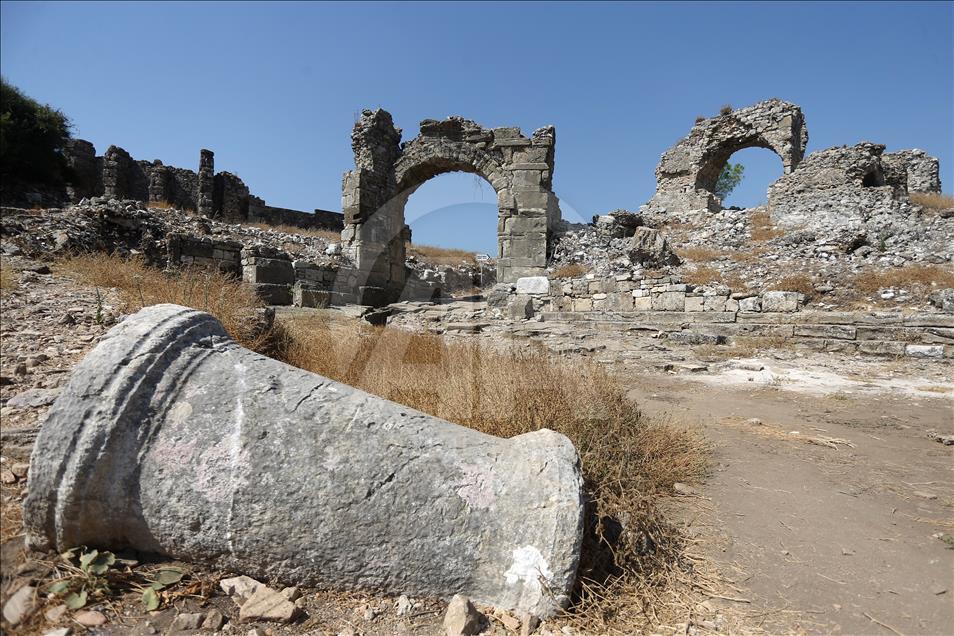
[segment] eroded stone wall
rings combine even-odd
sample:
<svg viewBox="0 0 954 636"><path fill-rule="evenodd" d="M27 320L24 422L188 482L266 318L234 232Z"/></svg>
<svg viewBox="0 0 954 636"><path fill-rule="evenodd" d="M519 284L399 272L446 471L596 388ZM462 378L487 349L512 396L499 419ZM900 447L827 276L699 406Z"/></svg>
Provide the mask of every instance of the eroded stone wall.
<svg viewBox="0 0 954 636"><path fill-rule="evenodd" d="M198 171L169 166L158 160L153 161L135 160L122 147L110 146L101 158L96 156L94 147L89 141L74 139L66 146L65 155L72 174L66 193L68 199L75 203L87 197L103 196L112 199L168 204L177 209L194 210L204 215L234 222L260 222L272 225L283 225L339 231L344 227L342 214L317 209L314 214L266 205L264 200L251 194L247 185L237 175L227 172L215 173L213 151L201 149Z"/></svg>
<svg viewBox="0 0 954 636"><path fill-rule="evenodd" d="M909 192L941 193L941 186L939 160L920 149L911 149L882 154L882 163L891 166L894 170L906 172L906 187Z"/></svg>

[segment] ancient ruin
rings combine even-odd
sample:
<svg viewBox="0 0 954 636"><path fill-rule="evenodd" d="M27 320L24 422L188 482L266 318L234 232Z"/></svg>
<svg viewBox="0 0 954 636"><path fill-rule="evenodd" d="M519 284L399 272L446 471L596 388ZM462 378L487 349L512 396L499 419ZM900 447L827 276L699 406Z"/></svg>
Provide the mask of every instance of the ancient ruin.
<svg viewBox="0 0 954 636"><path fill-rule="evenodd" d="M233 222L296 226L306 228L339 230L343 227L341 213L316 209L311 213L266 205L264 200L251 194L248 187L238 176L228 172L215 172L213 151L201 149L198 171L168 166L157 160L151 162L133 159L128 152L117 146L110 146L102 156L97 156L93 144L81 139L72 139L65 150L65 159L74 177L66 186L66 198L73 204L92 197L120 200L132 200L154 204L160 204L183 210L193 210L200 214Z"/></svg>
<svg viewBox="0 0 954 636"><path fill-rule="evenodd" d="M745 148L758 147L769 149L780 157L786 174L795 170L803 158L808 139L808 132L802 112L797 105L777 99L770 99L746 108L724 112L717 116L697 121L688 135L664 153L656 170L657 190L649 205L658 209L705 210L718 211L722 204L715 193L715 186L721 170L733 153Z"/></svg>
<svg viewBox="0 0 954 636"><path fill-rule="evenodd" d="M354 261L363 292L360 296L373 303L379 299L397 300L405 288L405 244L409 238L404 219L404 207L410 195L428 179L447 172L460 171L477 174L489 182L497 193L499 210L497 280L512 282L523 276L537 275L544 272L551 236L559 219L558 201L551 188L554 167L555 131L552 126L538 129L528 139L516 128L485 129L474 122L460 117L451 117L443 121L423 120L417 138L401 144L401 130L394 127L390 114L380 109L375 111L365 110L353 129L352 140L356 168L344 175L342 200L346 225L342 236L348 253Z"/></svg>

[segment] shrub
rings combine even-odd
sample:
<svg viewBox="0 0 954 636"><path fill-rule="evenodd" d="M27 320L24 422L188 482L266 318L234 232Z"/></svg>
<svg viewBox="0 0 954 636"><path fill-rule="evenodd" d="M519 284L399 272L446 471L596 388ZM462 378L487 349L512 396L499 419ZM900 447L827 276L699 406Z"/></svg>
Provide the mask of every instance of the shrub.
<svg viewBox="0 0 954 636"><path fill-rule="evenodd" d="M42 105L24 94L5 80L0 79L0 173L4 180L10 179L26 182L51 185L59 185L65 180L67 167L63 152L65 145L70 138L71 123L62 112L48 105Z"/></svg>
<svg viewBox="0 0 954 636"><path fill-rule="evenodd" d="M719 114L724 116L725 115L731 114L733 110L733 108L731 104L724 104L720 109Z"/></svg>
<svg viewBox="0 0 954 636"><path fill-rule="evenodd" d="M723 167L719 175L714 191L719 198L724 201L733 190L741 183L744 173L744 166L741 164L732 164L727 162Z"/></svg>

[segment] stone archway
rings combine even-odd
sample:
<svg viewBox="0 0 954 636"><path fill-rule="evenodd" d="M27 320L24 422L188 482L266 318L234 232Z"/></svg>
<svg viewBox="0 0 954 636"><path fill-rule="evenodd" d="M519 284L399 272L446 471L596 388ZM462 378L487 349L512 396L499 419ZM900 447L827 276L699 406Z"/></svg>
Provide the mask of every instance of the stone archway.
<svg viewBox="0 0 954 636"><path fill-rule="evenodd" d="M498 244L497 279L501 282L514 282L518 277L542 274L545 269L550 237L559 219L559 205L551 189L554 161L555 130L552 126L539 129L527 139L518 128L484 128L472 121L459 117L421 121L419 136L401 145L401 131L394 127L390 114L380 109L375 111L365 110L353 129L352 138L356 169L345 174L343 185L343 205L345 224L342 238L356 268L356 284L362 288L359 295L372 304L398 297L405 286L405 246L407 234L404 218L404 207L410 195L427 180L444 173L459 171L477 174L487 180L496 191L498 202Z"/></svg>
<svg viewBox="0 0 954 636"><path fill-rule="evenodd" d="M714 191L719 174L733 153L746 148L759 147L770 150L781 158L785 174L791 173L802 159L809 138L802 111L797 105L777 99L770 99L748 107L723 113L715 117L697 120L689 134L664 153L656 170L657 190L649 204L651 208L684 211L706 209L717 212L722 206Z"/></svg>

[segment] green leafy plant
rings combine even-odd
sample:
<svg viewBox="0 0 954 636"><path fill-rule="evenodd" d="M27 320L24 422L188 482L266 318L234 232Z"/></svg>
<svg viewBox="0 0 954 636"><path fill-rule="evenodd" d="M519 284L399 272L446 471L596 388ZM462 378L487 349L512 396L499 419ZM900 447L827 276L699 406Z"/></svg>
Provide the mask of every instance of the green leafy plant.
<svg viewBox="0 0 954 636"><path fill-rule="evenodd" d="M715 193L723 202L731 192L741 183L744 173L744 166L741 164L732 164L727 162L720 173L715 186Z"/></svg>
<svg viewBox="0 0 954 636"><path fill-rule="evenodd" d="M141 600L147 611L153 611L161 605L161 592L180 581L185 573L179 568L165 566L147 574L134 572L126 566L133 562L119 560L112 552L92 550L80 545L61 554L63 574L47 586L47 593L63 597L63 603L70 609L75 610L86 606L88 602L101 600L111 595L118 589L127 590L131 588L141 592Z"/></svg>
<svg viewBox="0 0 954 636"><path fill-rule="evenodd" d="M70 137L71 124L63 113L48 105L43 105L22 93L19 89L0 78L0 172L4 179L9 179L48 184L60 184L67 175L67 166L63 151Z"/></svg>

